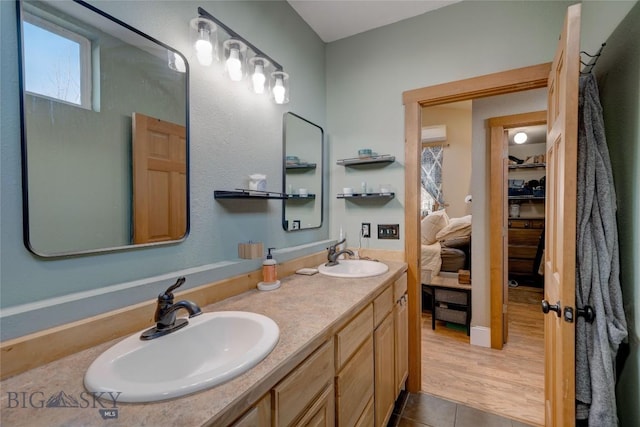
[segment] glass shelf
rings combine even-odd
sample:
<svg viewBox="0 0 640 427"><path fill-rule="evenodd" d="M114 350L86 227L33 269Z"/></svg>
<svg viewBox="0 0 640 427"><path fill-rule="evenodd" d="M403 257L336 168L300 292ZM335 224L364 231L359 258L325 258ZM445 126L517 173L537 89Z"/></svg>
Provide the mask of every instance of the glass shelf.
<svg viewBox="0 0 640 427"><path fill-rule="evenodd" d="M395 193L361 193L345 194L339 193L337 196L338 199L391 199L395 197Z"/></svg>
<svg viewBox="0 0 640 427"><path fill-rule="evenodd" d="M217 199L286 199L289 197L283 193L262 191L258 191L242 189L238 189L234 190L214 190L214 198Z"/></svg>
<svg viewBox="0 0 640 427"><path fill-rule="evenodd" d="M337 165L349 166L354 165L358 165L378 163L391 163L395 161L395 156L387 155L378 155L374 156L366 157L362 158L358 157L354 158L340 159L336 161Z"/></svg>

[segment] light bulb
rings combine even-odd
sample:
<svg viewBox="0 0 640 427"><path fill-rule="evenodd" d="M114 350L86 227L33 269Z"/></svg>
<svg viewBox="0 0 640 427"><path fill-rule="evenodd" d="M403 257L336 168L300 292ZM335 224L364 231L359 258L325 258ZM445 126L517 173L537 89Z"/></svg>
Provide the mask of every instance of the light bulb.
<svg viewBox="0 0 640 427"><path fill-rule="evenodd" d="M522 144L526 142L528 138L527 134L524 132L519 132L514 135L514 142L517 144Z"/></svg>
<svg viewBox="0 0 640 427"><path fill-rule="evenodd" d="M229 56L226 62L227 69L229 76L232 81L238 81L242 80L242 65L239 57L240 53L238 48L232 47L229 51Z"/></svg>
<svg viewBox="0 0 640 427"><path fill-rule="evenodd" d="M213 58L213 47L206 34L205 35L206 39L204 38L200 38L196 41L195 45L196 55L198 60L201 65L206 66L211 65Z"/></svg>
<svg viewBox="0 0 640 427"><path fill-rule="evenodd" d="M285 89L284 87L282 78L277 78L273 89L273 93L274 99L277 104L283 104L285 97Z"/></svg>
<svg viewBox="0 0 640 427"><path fill-rule="evenodd" d="M254 92L258 94L264 93L266 78L264 74L264 66L261 64L256 64L255 67L254 73L252 77L253 87Z"/></svg>

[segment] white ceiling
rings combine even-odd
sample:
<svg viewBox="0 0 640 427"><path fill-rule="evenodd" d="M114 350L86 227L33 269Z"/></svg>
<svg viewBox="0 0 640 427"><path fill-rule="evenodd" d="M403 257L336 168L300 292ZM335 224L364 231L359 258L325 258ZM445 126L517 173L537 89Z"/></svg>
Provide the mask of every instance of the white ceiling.
<svg viewBox="0 0 640 427"><path fill-rule="evenodd" d="M330 42L354 35L371 29L383 26L431 11L463 0L327 0L287 0L300 16L305 20L324 42Z"/></svg>

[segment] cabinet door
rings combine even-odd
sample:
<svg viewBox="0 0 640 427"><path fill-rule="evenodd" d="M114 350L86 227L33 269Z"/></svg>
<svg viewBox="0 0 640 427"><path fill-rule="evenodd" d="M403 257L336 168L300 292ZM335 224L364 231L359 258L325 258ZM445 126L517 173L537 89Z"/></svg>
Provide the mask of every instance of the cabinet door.
<svg viewBox="0 0 640 427"><path fill-rule="evenodd" d="M274 409L273 414L273 425L279 427L289 426L304 413L308 412L304 410L309 407L321 393L327 384L332 382L334 375L334 352L331 340L323 345L310 356L299 366L291 372L288 376L272 389L271 395Z"/></svg>
<svg viewBox="0 0 640 427"><path fill-rule="evenodd" d="M398 396L408 375L408 319L407 296L405 293L396 303L394 311L395 337L395 380L396 388L394 397Z"/></svg>
<svg viewBox="0 0 640 427"><path fill-rule="evenodd" d="M337 412L338 425L342 427L350 427L354 426L373 396L374 390L374 349L372 335L369 331L369 337L337 376L335 382L336 386Z"/></svg>
<svg viewBox="0 0 640 427"><path fill-rule="evenodd" d="M335 427L334 387L330 384L303 417L296 424L296 426L303 427Z"/></svg>
<svg viewBox="0 0 640 427"><path fill-rule="evenodd" d="M394 318L392 314L389 314L374 332L374 358L375 386L374 390L375 420L375 426L386 426L393 409L395 398L395 367L394 358L395 354L394 339Z"/></svg>
<svg viewBox="0 0 640 427"><path fill-rule="evenodd" d="M257 404L248 411L238 420L232 424L232 427L271 427L271 399L269 394L264 397Z"/></svg>

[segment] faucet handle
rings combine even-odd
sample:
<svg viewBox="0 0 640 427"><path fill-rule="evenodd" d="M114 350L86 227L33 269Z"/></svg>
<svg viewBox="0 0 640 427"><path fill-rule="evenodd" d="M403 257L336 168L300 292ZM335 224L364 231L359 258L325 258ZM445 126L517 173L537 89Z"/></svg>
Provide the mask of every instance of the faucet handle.
<svg viewBox="0 0 640 427"><path fill-rule="evenodd" d="M174 297L173 296L172 292L176 289L178 288L185 283L186 279L185 277L179 277L176 282L176 283L169 287L161 296L161 297L166 295L168 297L172 299Z"/></svg>

